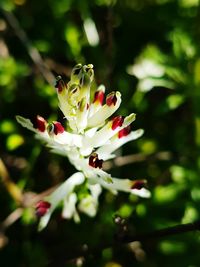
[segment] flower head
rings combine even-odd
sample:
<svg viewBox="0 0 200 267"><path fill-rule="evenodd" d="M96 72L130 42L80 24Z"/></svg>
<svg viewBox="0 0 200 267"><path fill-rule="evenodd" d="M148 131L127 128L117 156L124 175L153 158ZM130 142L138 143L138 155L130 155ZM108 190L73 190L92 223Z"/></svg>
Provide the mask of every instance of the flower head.
<svg viewBox="0 0 200 267"><path fill-rule="evenodd" d="M55 86L57 93L60 108L63 113L66 120L67 128L58 121L48 122L41 116L37 116L34 123L20 116L16 117L18 122L23 126L34 132L38 138L44 141L50 147L52 152L68 157L69 161L73 164L78 171L70 177L50 195L36 206L36 214L41 217L39 227L41 229L46 226L50 218L51 214L59 203L63 200L63 217L68 218L74 218L75 221L79 221L78 210L84 212L90 216L94 216L97 211L99 194L101 193L102 187L107 189L114 193L121 191L132 193L144 197L150 197L150 192L144 187L145 183L143 180L136 181L114 178L108 173L103 170L103 162L116 156L113 152L126 143L140 137L143 133L142 129L131 131L130 125L135 119L135 114L133 113L126 117L113 115L119 107L121 103L121 95L119 91L109 93L104 102L105 88L102 84L98 87L92 98L90 94L90 90L94 75L92 64L84 65L78 64L73 68L70 80L66 85L61 76L57 77ZM76 190L78 185L86 186L88 193L83 200L78 199Z"/></svg>

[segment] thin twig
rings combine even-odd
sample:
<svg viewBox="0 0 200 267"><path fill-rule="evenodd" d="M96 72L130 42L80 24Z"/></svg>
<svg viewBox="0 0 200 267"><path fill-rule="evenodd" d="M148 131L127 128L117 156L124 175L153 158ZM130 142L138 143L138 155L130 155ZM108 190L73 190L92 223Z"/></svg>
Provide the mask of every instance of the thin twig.
<svg viewBox="0 0 200 267"><path fill-rule="evenodd" d="M130 164L138 162L141 162L151 160L169 160L173 157L172 156L171 152L167 151L160 151L160 152L149 155L146 155L142 153L133 154L124 156L120 156L112 160L108 161L105 162L103 166L104 170L108 170L115 167L119 167Z"/></svg>
<svg viewBox="0 0 200 267"><path fill-rule="evenodd" d="M132 235L127 235L116 240L115 238L112 240L105 242L105 241L100 245L96 247L90 247L86 245L83 245L82 248L78 249L71 250L68 254L64 253L66 250L62 243L62 247L57 247L55 256L52 250L52 258L51 267L56 262L62 263L76 259L81 257L85 257L99 255L99 253L105 249L109 248L113 248L128 244L135 241L145 242L146 241L153 240L165 237L174 235L181 234L193 231L199 231L200 229L200 221L195 221L197 222L191 223L178 225L162 229L156 230L152 232L148 233Z"/></svg>
<svg viewBox="0 0 200 267"><path fill-rule="evenodd" d="M43 60L39 52L31 43L25 31L23 30L14 14L5 10L2 10L3 13L6 19L9 24L13 29L16 35L25 47L30 57L37 67L41 73L48 83L52 86L53 83L55 79L53 74L52 74L50 70Z"/></svg>
<svg viewBox="0 0 200 267"><path fill-rule="evenodd" d="M19 208L15 209L12 213L11 212L8 216L1 224L1 231L4 231L10 226L14 223L21 217L23 212L23 208Z"/></svg>

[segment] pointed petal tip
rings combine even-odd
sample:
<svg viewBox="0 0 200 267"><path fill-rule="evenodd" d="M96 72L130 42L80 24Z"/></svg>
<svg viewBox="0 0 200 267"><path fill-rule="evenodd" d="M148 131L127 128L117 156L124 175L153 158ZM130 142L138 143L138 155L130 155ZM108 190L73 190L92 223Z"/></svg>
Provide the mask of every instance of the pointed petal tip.
<svg viewBox="0 0 200 267"><path fill-rule="evenodd" d="M112 120L112 130L115 130L116 128L121 127L124 121L124 117L119 115L119 116L114 117Z"/></svg>
<svg viewBox="0 0 200 267"><path fill-rule="evenodd" d="M60 75L56 77L55 85L55 89L56 88L58 93L62 93L66 88L66 86L61 76Z"/></svg>
<svg viewBox="0 0 200 267"><path fill-rule="evenodd" d="M131 193L136 195L140 197L146 198L150 198L151 196L151 192L145 188L143 188L139 190L137 189L133 189L132 188Z"/></svg>
<svg viewBox="0 0 200 267"><path fill-rule="evenodd" d="M106 102L107 106L111 106L113 105L114 107L119 100L120 102L121 94L119 91L112 91L114 92L109 93L106 98Z"/></svg>
<svg viewBox="0 0 200 267"><path fill-rule="evenodd" d="M24 127L32 131L36 132L36 131L33 124L30 119L27 119L19 115L16 115L16 119L19 124Z"/></svg>

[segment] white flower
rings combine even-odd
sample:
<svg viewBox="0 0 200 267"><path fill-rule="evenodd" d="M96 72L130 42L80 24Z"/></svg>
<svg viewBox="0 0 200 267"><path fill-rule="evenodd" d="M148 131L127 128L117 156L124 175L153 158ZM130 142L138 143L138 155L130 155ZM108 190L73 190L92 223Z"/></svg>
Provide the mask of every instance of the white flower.
<svg viewBox="0 0 200 267"><path fill-rule="evenodd" d="M103 161L115 157L114 151L126 143L140 137L143 133L142 129L131 131L130 125L135 119L135 114L133 113L126 117L118 116L110 118L119 107L121 102L121 96L120 92L112 92L107 95L104 105L105 87L101 85L97 89L93 97L90 96L90 89L94 74L92 64L86 65L77 64L72 71L71 78L67 85L65 84L60 76L56 80L56 86L59 103L59 106L64 115L67 124L67 128L63 126L60 122L55 121L48 123L42 116L37 116L34 123L20 116L16 117L18 122L23 126L34 132L37 138L43 140L51 150L53 152L67 157L71 163L78 171L68 179L43 201L36 206L36 214L41 217L39 226L40 230L46 226L52 213L58 204L63 201L64 206L62 215L66 218L73 218L77 223L80 219L77 210L80 210L90 216L95 216L98 206L98 199L103 187L115 193L120 190L126 192L135 194L144 197L150 197L150 192L144 188L145 181L133 181L125 179L112 178L110 174L106 172L102 169ZM88 192L85 198L79 199L77 189L78 184L86 187Z"/></svg>

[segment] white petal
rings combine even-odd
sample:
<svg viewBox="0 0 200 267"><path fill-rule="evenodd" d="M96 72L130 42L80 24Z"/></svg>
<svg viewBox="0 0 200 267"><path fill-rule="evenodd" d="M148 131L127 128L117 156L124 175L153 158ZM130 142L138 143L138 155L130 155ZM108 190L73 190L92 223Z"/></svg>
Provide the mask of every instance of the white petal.
<svg viewBox="0 0 200 267"><path fill-rule="evenodd" d="M82 145L82 136L77 134L72 134L65 131L65 132L55 135L53 135L53 137L54 141L58 143L63 145L74 146L81 147Z"/></svg>
<svg viewBox="0 0 200 267"><path fill-rule="evenodd" d="M126 192L137 195L141 197L148 198L152 195L150 193L147 189L143 188L139 189L131 189L133 183L134 182L128 179L124 179L112 178L113 182L112 184L108 184L106 183L101 180L99 181L104 188L108 189L113 192L121 191Z"/></svg>
<svg viewBox="0 0 200 267"><path fill-rule="evenodd" d="M124 179L112 178L113 182L114 183L108 184L106 183L102 180L100 181L102 186L107 189L111 190L112 191L119 191L130 192L131 190L132 181L128 179Z"/></svg>
<svg viewBox="0 0 200 267"><path fill-rule="evenodd" d="M94 138L87 138L83 139L83 149L87 147L93 147L95 148L103 145L107 142L108 142L110 138L114 136L117 132L131 124L135 119L135 114L133 113L126 117L125 117L124 121L121 127L118 127L114 130L112 130L112 121L110 121L102 128L98 131L97 131L93 137Z"/></svg>
<svg viewBox="0 0 200 267"><path fill-rule="evenodd" d="M98 204L96 200L90 195L87 196L81 200L78 206L78 209L82 212L91 217L94 217L95 216L97 212Z"/></svg>
<svg viewBox="0 0 200 267"><path fill-rule="evenodd" d="M80 220L79 216L76 209L77 197L76 193L73 192L64 199L64 205L62 213L63 218L70 219L73 217L75 218L76 222L77 222L81 221ZM78 221L77 221L78 217L79 219Z"/></svg>
<svg viewBox="0 0 200 267"><path fill-rule="evenodd" d="M51 206L48 212L42 217L41 218L39 224L39 230L42 230L47 224L49 220L52 213L59 203L68 195L74 190L75 186L82 184L84 181L84 176L81 172L77 172L70 177L62 184L49 196L44 200L46 200L51 203Z"/></svg>
<svg viewBox="0 0 200 267"><path fill-rule="evenodd" d="M88 215L88 216L93 217L96 215L98 206L98 200L100 193L101 195L102 190L101 186L98 184L90 185L89 183L88 187L91 193L92 194L85 197L85 198L81 200L79 206L79 210L83 212Z"/></svg>
<svg viewBox="0 0 200 267"><path fill-rule="evenodd" d="M119 107L121 103L121 96L120 92L117 91L116 93L117 101L115 105L109 106L106 104L101 107L100 108L95 114L88 119L88 123L87 127L89 128L98 126L103 124L107 118L109 118Z"/></svg>
<svg viewBox="0 0 200 267"><path fill-rule="evenodd" d="M135 131L133 131L126 136L122 137L123 138L118 138L118 134L113 137L110 141L110 144L107 144L102 146L96 150L96 153L100 156L98 157L104 160L107 160L113 158L114 156L112 153L120 147L124 145L124 144L128 142L136 139L142 136L144 132L143 129L139 129Z"/></svg>
<svg viewBox="0 0 200 267"><path fill-rule="evenodd" d="M149 198L151 195L150 191L145 188L140 188L142 189L133 189L132 188L131 193L136 195L140 197L147 198Z"/></svg>
<svg viewBox="0 0 200 267"><path fill-rule="evenodd" d="M31 121L30 120L18 115L16 117L17 122L23 126L24 127L36 133L37 133L37 131L34 127Z"/></svg>
<svg viewBox="0 0 200 267"><path fill-rule="evenodd" d="M102 106L102 105L98 100L93 103L91 103L89 110L89 118L93 116ZM103 91L101 92L105 93L105 87L104 85L100 85L97 89L97 93L99 91Z"/></svg>
<svg viewBox="0 0 200 267"><path fill-rule="evenodd" d="M96 185L90 185L88 186L91 192L92 196L96 199L98 199L99 195L101 194L102 190L101 186L98 184L94 184Z"/></svg>

